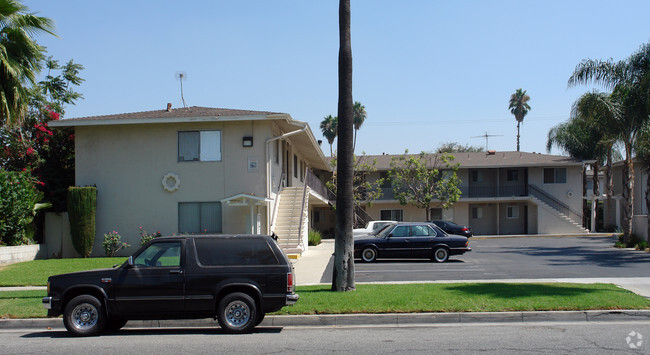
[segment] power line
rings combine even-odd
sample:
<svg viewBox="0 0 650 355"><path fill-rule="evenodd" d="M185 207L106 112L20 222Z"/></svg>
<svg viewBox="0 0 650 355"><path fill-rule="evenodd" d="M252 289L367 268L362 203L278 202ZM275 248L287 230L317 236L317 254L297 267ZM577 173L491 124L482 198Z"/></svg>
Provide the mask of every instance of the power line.
<svg viewBox="0 0 650 355"><path fill-rule="evenodd" d="M385 126L408 125L426 125L453 124L451 125L460 124L491 123L500 122L509 122L514 121L511 119L475 119L470 120L446 120L424 121L395 121L373 122L369 122L367 121L363 124L366 126ZM570 117L566 116L543 116L541 117L526 117L529 119L526 121L543 121L562 120L566 120Z"/></svg>

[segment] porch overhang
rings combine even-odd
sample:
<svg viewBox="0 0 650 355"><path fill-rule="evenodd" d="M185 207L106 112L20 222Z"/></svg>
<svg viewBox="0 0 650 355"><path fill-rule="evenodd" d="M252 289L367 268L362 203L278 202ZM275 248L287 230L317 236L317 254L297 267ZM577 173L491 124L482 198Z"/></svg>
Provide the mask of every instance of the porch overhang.
<svg viewBox="0 0 650 355"><path fill-rule="evenodd" d="M240 206L263 205L273 201L273 200L268 198L256 196L252 194L240 193L241 194L234 195L230 197L225 198L219 201L229 206L235 207Z"/></svg>

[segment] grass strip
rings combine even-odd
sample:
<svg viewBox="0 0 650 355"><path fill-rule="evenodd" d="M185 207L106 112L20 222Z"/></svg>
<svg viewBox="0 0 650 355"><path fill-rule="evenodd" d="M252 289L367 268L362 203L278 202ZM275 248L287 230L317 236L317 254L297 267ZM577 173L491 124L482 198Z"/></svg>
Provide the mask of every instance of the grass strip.
<svg viewBox="0 0 650 355"><path fill-rule="evenodd" d="M284 308L275 314L289 314L293 315L308 314L381 313L457 312L541 311L641 309L650 309L650 300L611 284L530 283L450 283L448 284L389 284L357 285L357 291L343 293L331 292L329 285L317 286L304 286L296 288L301 297L296 305ZM24 318L45 317L46 312L41 304L41 297L45 296L45 291L18 291L16 292L0 292L0 313L3 318Z"/></svg>
<svg viewBox="0 0 650 355"><path fill-rule="evenodd" d="M46 286L48 277L54 275L79 271L104 268L110 268L116 264L120 264L126 261L125 257L103 257L99 258L85 258L57 259L37 260L12 264L0 268L0 287L5 286Z"/></svg>

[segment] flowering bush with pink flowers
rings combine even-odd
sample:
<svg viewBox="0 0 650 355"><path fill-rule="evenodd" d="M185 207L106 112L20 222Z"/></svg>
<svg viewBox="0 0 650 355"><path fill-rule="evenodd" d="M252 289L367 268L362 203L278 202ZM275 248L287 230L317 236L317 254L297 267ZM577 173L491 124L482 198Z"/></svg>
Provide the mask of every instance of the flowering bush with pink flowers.
<svg viewBox="0 0 650 355"><path fill-rule="evenodd" d="M107 256L112 258L119 250L124 249L129 247L130 245L125 242L122 242L121 237L117 231L113 231L104 235L104 239L102 244Z"/></svg>

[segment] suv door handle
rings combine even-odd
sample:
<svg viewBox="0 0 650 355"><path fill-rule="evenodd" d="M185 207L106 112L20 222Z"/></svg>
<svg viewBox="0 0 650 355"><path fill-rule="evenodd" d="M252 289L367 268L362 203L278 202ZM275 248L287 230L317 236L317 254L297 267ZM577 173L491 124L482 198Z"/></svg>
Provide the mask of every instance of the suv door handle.
<svg viewBox="0 0 650 355"><path fill-rule="evenodd" d="M175 269L177 270L170 270L170 274L182 274L183 272L183 270L179 269Z"/></svg>

